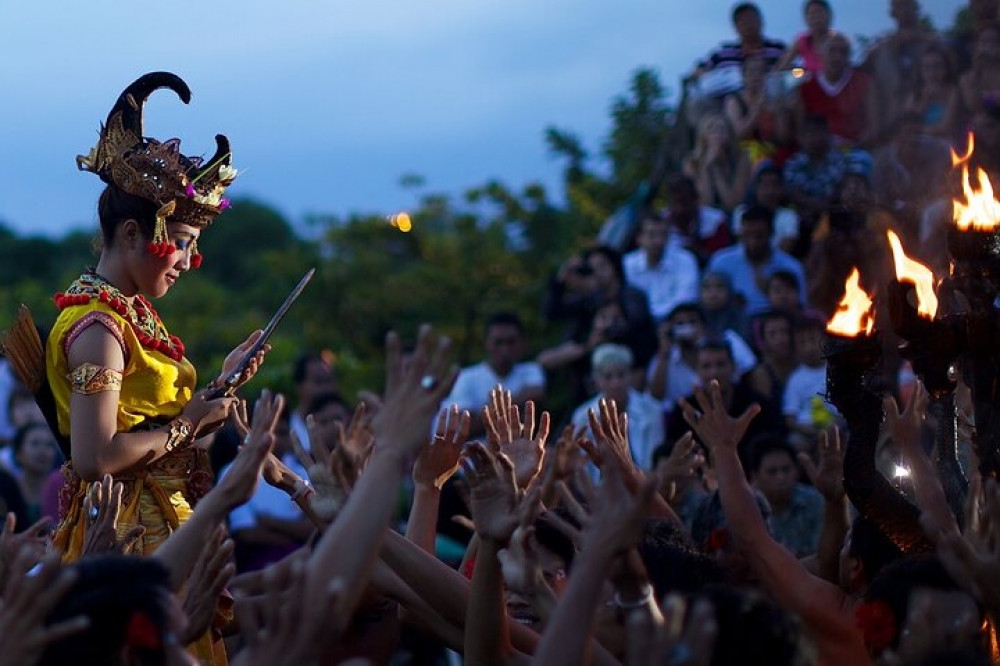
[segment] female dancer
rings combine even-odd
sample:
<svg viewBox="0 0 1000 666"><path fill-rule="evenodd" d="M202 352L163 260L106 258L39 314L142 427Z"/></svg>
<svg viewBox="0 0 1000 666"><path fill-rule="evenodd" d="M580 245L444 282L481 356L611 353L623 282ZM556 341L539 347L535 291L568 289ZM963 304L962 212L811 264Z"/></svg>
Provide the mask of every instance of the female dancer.
<svg viewBox="0 0 1000 666"><path fill-rule="evenodd" d="M68 561L79 557L87 521L82 502L92 482L109 473L124 484L120 530L141 526L145 531L135 548L138 554L150 554L188 518L197 499L210 489L212 480L206 453L194 443L217 428L226 418L237 398L211 396L211 388L235 371L244 355L260 335L259 330L227 357L220 378L196 394L196 375L179 338L170 335L147 298L162 298L185 272L202 262L196 246L201 232L229 203L221 196L234 178L228 139L218 134L216 154L206 162L180 154L178 140L162 142L143 136L142 108L148 96L157 88L169 87L187 104L191 92L178 76L160 72L140 77L121 94L102 128L98 145L85 157L78 157L78 168L97 174L107 185L98 203L103 245L97 266L85 272L54 300L61 311L47 341L46 372L55 402L59 434L69 440L69 459L63 471L67 479L60 502L60 522L53 539ZM192 647L204 663L214 663L212 644L205 637ZM267 349L260 350L241 378L243 383L253 376Z"/></svg>

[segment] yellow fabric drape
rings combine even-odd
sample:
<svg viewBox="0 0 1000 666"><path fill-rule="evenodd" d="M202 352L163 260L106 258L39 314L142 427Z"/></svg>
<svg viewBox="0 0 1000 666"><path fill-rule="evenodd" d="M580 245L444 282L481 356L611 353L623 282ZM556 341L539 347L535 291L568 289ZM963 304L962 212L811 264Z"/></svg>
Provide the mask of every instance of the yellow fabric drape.
<svg viewBox="0 0 1000 666"><path fill-rule="evenodd" d="M101 301L94 299L88 303L63 309L49 335L46 353L46 371L56 405L60 433L70 436L70 391L66 350L75 335L89 325L104 325L121 342L126 361L117 415L117 432L127 432L165 422L179 414L191 397L196 383L196 371L186 358L176 361L159 352L143 348L129 322ZM188 485L191 478L210 479L207 456L190 449L174 452L143 468L120 473L114 478L124 486L118 529L120 535L140 524L146 532L135 546L134 555L149 556L190 517L195 498ZM60 500L60 522L52 540L63 553L64 561L71 562L81 557L87 520L83 513L83 501L91 487L72 470L72 461L62 468L66 480ZM188 649L205 666L223 666L228 663L222 639L210 631ZM232 598L222 597L213 626L218 627L232 619ZM84 317L95 320L82 322Z"/></svg>

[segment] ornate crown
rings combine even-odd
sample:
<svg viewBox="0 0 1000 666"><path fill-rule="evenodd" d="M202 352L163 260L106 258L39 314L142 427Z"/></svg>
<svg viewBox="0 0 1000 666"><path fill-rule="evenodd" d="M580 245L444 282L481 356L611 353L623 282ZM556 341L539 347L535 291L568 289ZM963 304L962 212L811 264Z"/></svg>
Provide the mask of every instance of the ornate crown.
<svg viewBox="0 0 1000 666"><path fill-rule="evenodd" d="M186 105L190 100L191 90L180 77L168 72L156 72L143 75L122 92L101 128L99 142L86 156L77 156L78 169L95 173L105 182L115 186L127 193L150 201L159 206L157 217L157 237L166 218L201 228L211 223L217 215L230 204L222 195L237 175L237 170L231 167L231 151L228 139L222 134L216 135L217 152L207 162L199 157L187 157L180 152L180 139L171 139L163 142L143 136L143 107L150 94L160 88L171 88ZM154 243L166 239L154 238Z"/></svg>

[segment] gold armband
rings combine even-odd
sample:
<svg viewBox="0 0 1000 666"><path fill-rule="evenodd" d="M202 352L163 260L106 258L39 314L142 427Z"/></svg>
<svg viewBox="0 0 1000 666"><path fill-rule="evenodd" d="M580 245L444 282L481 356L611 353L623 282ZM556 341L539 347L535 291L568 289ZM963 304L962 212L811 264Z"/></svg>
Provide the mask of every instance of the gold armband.
<svg viewBox="0 0 1000 666"><path fill-rule="evenodd" d="M71 371L67 376L70 381L70 388L73 393L88 395L105 391L121 391L123 372L114 369L101 366L87 362L82 364Z"/></svg>
<svg viewBox="0 0 1000 666"><path fill-rule="evenodd" d="M165 445L165 451L170 452L179 449L183 449L189 447L194 441L194 427L191 421L187 418L183 416L179 416L170 422L167 441Z"/></svg>

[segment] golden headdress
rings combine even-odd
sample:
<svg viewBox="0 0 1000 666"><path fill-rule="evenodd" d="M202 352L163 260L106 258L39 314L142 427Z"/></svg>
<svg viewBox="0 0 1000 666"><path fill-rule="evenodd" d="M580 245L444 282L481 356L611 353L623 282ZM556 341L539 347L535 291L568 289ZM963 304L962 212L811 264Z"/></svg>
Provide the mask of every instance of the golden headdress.
<svg viewBox="0 0 1000 666"><path fill-rule="evenodd" d="M143 136L143 106L152 92L165 87L174 91L186 105L191 99L190 89L180 77L168 72L156 72L142 75L122 92L101 128L99 141L87 156L77 156L78 169L95 173L104 181L131 195L145 199L157 205L156 226L150 252L164 257L174 250L169 244L165 227L167 219L204 229L230 204L222 195L238 173L231 165L231 153L229 141L225 135L216 135L217 152L206 162L201 157L189 157L180 153L180 139L161 141Z"/></svg>

